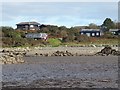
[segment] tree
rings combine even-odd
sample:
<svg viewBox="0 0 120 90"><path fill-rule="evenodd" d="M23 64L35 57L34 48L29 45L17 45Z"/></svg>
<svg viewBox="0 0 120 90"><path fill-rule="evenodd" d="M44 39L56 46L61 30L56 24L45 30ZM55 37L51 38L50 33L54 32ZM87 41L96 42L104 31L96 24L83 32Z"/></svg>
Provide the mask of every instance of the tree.
<svg viewBox="0 0 120 90"><path fill-rule="evenodd" d="M43 33L49 33L49 29L47 27L43 27L38 31L36 32L40 33L42 32Z"/></svg>
<svg viewBox="0 0 120 90"><path fill-rule="evenodd" d="M9 37L9 34L15 30L11 27L6 26L4 27L0 27L4 36L5 37Z"/></svg>
<svg viewBox="0 0 120 90"><path fill-rule="evenodd" d="M102 25L102 27L106 27L106 30L113 29L115 28L115 24L114 23L110 18L106 18Z"/></svg>
<svg viewBox="0 0 120 90"><path fill-rule="evenodd" d="M25 34L22 32L15 31L12 27L10 27L4 26L6 27L1 27L2 29L2 35L3 33L2 38L3 46L22 46L26 44L27 43L27 39L25 38Z"/></svg>
<svg viewBox="0 0 120 90"><path fill-rule="evenodd" d="M60 30L66 30L69 29L64 26L60 26L59 29Z"/></svg>
<svg viewBox="0 0 120 90"><path fill-rule="evenodd" d="M96 24L92 23L90 23L89 26L90 29L98 29L98 26Z"/></svg>
<svg viewBox="0 0 120 90"><path fill-rule="evenodd" d="M67 31L64 30L60 31L61 38L62 37L67 37L68 36Z"/></svg>

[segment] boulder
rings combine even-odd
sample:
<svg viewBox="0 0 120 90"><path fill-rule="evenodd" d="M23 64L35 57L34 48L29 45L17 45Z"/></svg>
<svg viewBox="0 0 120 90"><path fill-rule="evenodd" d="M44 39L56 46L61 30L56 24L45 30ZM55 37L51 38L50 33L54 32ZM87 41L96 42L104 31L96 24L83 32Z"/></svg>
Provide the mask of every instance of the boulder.
<svg viewBox="0 0 120 90"><path fill-rule="evenodd" d="M105 47L101 50L101 51L96 53L95 55L99 55L103 56L114 55L119 56L120 55L120 51L115 51L117 50L110 48L112 47L107 46Z"/></svg>
<svg viewBox="0 0 120 90"><path fill-rule="evenodd" d="M54 52L51 56L73 56L73 54L67 51L58 51Z"/></svg>
<svg viewBox="0 0 120 90"><path fill-rule="evenodd" d="M0 58L0 64L13 64L24 63L26 61L23 60L21 55L15 55L12 53L6 53L8 54L3 54Z"/></svg>

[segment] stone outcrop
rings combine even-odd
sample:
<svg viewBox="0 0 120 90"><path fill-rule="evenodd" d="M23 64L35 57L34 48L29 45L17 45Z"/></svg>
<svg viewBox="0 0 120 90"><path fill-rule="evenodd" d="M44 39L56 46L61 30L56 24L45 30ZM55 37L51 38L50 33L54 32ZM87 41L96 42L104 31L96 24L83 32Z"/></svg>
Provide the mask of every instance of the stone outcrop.
<svg viewBox="0 0 120 90"><path fill-rule="evenodd" d="M1 50L0 53L1 55L0 60L0 64L13 64L24 63L25 61L21 58L24 56L25 56L28 50L29 49L19 48L5 48Z"/></svg>
<svg viewBox="0 0 120 90"><path fill-rule="evenodd" d="M76 55L68 51L56 51L52 53L43 53L45 54L41 53L35 53L34 57L35 56L74 56Z"/></svg>
<svg viewBox="0 0 120 90"><path fill-rule="evenodd" d="M120 51L118 51L114 49L110 48L112 47L106 46L108 47L104 47L101 51L96 53L95 55L99 55L104 56L112 55L119 56L120 55Z"/></svg>
<svg viewBox="0 0 120 90"><path fill-rule="evenodd" d="M28 48L5 48L1 49L0 53L1 55L0 60L0 64L14 64L23 63L26 62L22 59L23 55L24 57L29 50L30 52L30 49Z"/></svg>
<svg viewBox="0 0 120 90"><path fill-rule="evenodd" d="M67 51L57 51L55 52L50 56L73 56L75 55Z"/></svg>
<svg viewBox="0 0 120 90"><path fill-rule="evenodd" d="M7 53L2 55L1 54L0 60L0 64L13 64L24 63L24 60L22 59L22 55L16 55L12 53Z"/></svg>
<svg viewBox="0 0 120 90"><path fill-rule="evenodd" d="M0 52L3 53L11 53L15 55L26 55L27 51L23 51L15 50L8 50L4 49Z"/></svg>
<svg viewBox="0 0 120 90"><path fill-rule="evenodd" d="M33 55L31 56L47 56L45 57L52 56L62 56L60 57L65 56L93 56L91 54L87 55L84 54L74 53L67 51L56 51L52 53L43 53L45 54L41 53L36 53ZM27 56L27 55L26 54L26 56Z"/></svg>

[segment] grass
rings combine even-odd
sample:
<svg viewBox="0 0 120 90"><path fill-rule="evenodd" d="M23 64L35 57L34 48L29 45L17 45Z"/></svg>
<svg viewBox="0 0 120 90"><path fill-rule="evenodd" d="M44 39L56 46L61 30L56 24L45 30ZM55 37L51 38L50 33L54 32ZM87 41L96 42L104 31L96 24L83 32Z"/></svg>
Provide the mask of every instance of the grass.
<svg viewBox="0 0 120 90"><path fill-rule="evenodd" d="M94 39L96 40L91 40L88 42L69 42L61 44L64 46L64 45L71 46L88 46L93 45L93 44L97 46L104 45L118 45L118 39Z"/></svg>
<svg viewBox="0 0 120 90"><path fill-rule="evenodd" d="M50 42L48 43L54 47L56 47L60 45L61 43L61 41L59 39L55 38L50 38L46 41Z"/></svg>

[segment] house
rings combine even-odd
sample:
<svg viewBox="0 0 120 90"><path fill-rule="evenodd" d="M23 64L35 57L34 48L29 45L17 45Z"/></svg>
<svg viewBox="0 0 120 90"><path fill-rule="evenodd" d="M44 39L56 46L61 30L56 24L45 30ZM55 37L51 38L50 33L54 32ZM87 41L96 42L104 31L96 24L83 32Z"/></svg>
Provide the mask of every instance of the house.
<svg viewBox="0 0 120 90"><path fill-rule="evenodd" d="M83 35L84 34L90 37L99 37L104 34L102 32L100 29L81 29L80 34Z"/></svg>
<svg viewBox="0 0 120 90"><path fill-rule="evenodd" d="M29 33L24 36L27 38L39 39L43 39L46 40L48 36L46 33Z"/></svg>
<svg viewBox="0 0 120 90"><path fill-rule="evenodd" d="M40 30L40 26L39 28L40 24L36 22L23 22L16 24L17 26L17 30Z"/></svg>
<svg viewBox="0 0 120 90"><path fill-rule="evenodd" d="M110 29L109 32L113 33L115 35L120 35L120 29Z"/></svg>

